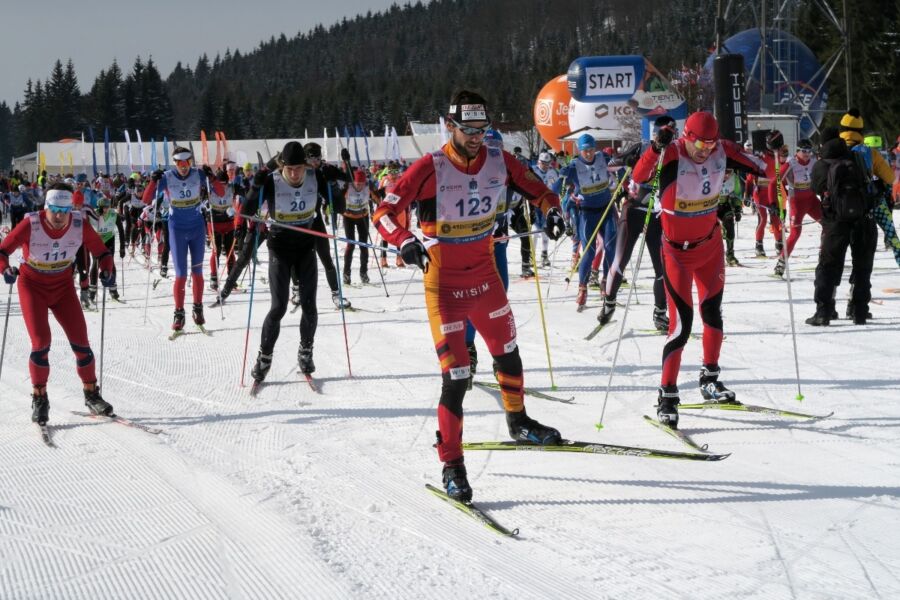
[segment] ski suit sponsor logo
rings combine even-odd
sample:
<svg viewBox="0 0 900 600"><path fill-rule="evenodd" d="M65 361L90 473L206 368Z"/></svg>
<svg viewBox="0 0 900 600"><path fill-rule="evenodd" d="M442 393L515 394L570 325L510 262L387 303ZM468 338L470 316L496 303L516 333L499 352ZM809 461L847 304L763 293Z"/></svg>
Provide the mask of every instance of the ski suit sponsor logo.
<svg viewBox="0 0 900 600"><path fill-rule="evenodd" d="M452 380L459 380L468 379L470 376L470 369L469 365L464 367L459 367L451 368L449 371Z"/></svg>
<svg viewBox="0 0 900 600"><path fill-rule="evenodd" d="M399 203L401 197L393 193L387 193L383 201L389 204L395 204Z"/></svg>
<svg viewBox="0 0 900 600"><path fill-rule="evenodd" d="M517 340L514 336L513 339L509 342L504 345L504 354L508 354L512 352L516 349L517 345Z"/></svg>
<svg viewBox="0 0 900 600"><path fill-rule="evenodd" d="M456 321L458 322L446 323L441 325L441 333L444 334L455 332L463 331L465 329L465 325L463 321Z"/></svg>
<svg viewBox="0 0 900 600"><path fill-rule="evenodd" d="M501 317L510 313L511 309L509 304L506 304L503 308L489 313L489 319L493 319Z"/></svg>
<svg viewBox="0 0 900 600"><path fill-rule="evenodd" d="M467 289L461 289L451 290L451 293L454 298L475 298L486 292L490 289L490 284L486 282L480 285L480 286Z"/></svg>
<svg viewBox="0 0 900 600"><path fill-rule="evenodd" d="M394 233L397 229L397 227L387 214L380 217L379 222L384 229L389 233Z"/></svg>

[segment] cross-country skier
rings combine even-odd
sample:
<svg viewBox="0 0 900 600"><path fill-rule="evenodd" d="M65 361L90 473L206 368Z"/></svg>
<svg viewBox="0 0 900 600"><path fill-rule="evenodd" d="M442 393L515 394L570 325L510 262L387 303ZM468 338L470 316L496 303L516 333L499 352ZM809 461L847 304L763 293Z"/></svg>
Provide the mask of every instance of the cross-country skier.
<svg viewBox="0 0 900 600"><path fill-rule="evenodd" d="M580 154L561 172L561 180L571 187L579 211L579 237L583 246L582 250L583 254L579 271L579 286L576 303L580 311L585 306L587 295L587 286L592 263L596 250L596 238L592 239L592 235L605 211L609 208L598 235L602 238L604 250L603 267L604 278L606 278L614 257L616 240L617 215L614 207L609 207L612 197L610 186L614 186L617 182L614 176L609 173L605 155L597 152L596 141L590 134L583 134L578 138L577 145Z"/></svg>
<svg viewBox="0 0 900 600"><path fill-rule="evenodd" d="M235 259L234 248L235 240L234 236L235 230L234 216L235 212L233 205L234 194L232 185L225 170L219 170L215 177L224 188L225 193L221 195L211 190L210 199L210 227L212 231L212 252L210 256L210 289L218 292L218 267L220 256L224 256L224 261L229 274L234 265Z"/></svg>
<svg viewBox="0 0 900 600"><path fill-rule="evenodd" d="M72 283L72 272L77 250L83 245L100 261L100 279L104 286L115 286L112 254L79 211L73 210L73 189L59 182L50 188L45 197L46 209L29 214L0 244L0 269L7 284L18 283L19 300L23 317L31 342L29 369L33 387L32 400L32 421L45 426L49 417L49 403L46 387L50 371L48 358L51 340L48 314L51 310L67 337L76 359L76 370L83 383L85 404L93 414L112 415L113 407L102 398L97 384L94 356L89 343L84 316ZM22 247L21 279L19 269L9 265L10 254Z"/></svg>
<svg viewBox="0 0 900 600"><path fill-rule="evenodd" d="M353 181L348 187L345 194L344 227L345 236L349 239L367 243L369 239L370 204L377 204L377 198L369 185L365 171L358 169L353 173ZM343 283L350 285L351 279L352 263L355 245L349 244L345 248L343 270ZM363 284L369 283L368 268L369 249L365 247L360 247L360 266L359 271L360 279Z"/></svg>
<svg viewBox="0 0 900 600"><path fill-rule="evenodd" d="M269 229L267 244L269 251L269 278L271 305L263 323L259 351L251 375L258 384L264 380L271 366L273 351L280 332L281 321L287 310L291 288L291 272L295 271L299 280L299 299L301 312L298 362L301 372L308 374L314 373L313 348L318 319L316 296L318 274L316 264L316 236L274 224L280 223L288 226L312 229L317 214L321 212L328 201L321 196L328 183L323 174L307 164L304 149L299 142L291 141L285 144L280 156L281 168L273 172L259 170L254 177L253 187L242 210L244 215L254 216L260 207L274 223ZM342 211L344 207L335 201L335 211Z"/></svg>
<svg viewBox="0 0 900 600"><path fill-rule="evenodd" d="M780 255L775 268L775 274L779 276L783 275L785 267L785 252L789 258L802 231L802 223L806 215L810 216L817 222L821 222L822 218L821 203L811 188L811 173L816 160L812 153L812 143L807 139L801 139L798 143L798 147L794 156L788 161L781 174L780 183L787 189L787 203L789 218L789 233L785 248ZM770 194L777 193L775 180L770 183Z"/></svg>
<svg viewBox="0 0 900 600"><path fill-rule="evenodd" d="M116 234L118 233L119 243L119 258L125 258L125 233L119 213L110 207L111 201L104 196L100 196L96 212L88 216L88 221L94 227L110 254L114 254ZM94 302L100 268L98 259L91 263L90 280L91 300ZM111 297L115 300L119 300L118 287L114 284L107 287ZM113 277L115 280L116 270L115 264L113 260Z"/></svg>
<svg viewBox="0 0 900 600"><path fill-rule="evenodd" d="M663 239L662 252L670 322L669 333L663 352L661 382L657 410L659 421L677 429L679 394L677 383L682 351L690 336L693 317L692 287L696 284L703 324L703 362L700 374L700 390L706 401L735 402L735 394L719 381L719 356L723 337L721 307L725 276L723 247L717 213L719 198L727 168L751 171L763 177L766 166L760 159L743 153L734 142L720 139L717 120L709 112L696 112L687 119L683 135L673 144L675 133L672 127L661 127L651 144L640 158L633 171L633 179L639 183L649 182L655 177L658 161L663 153L659 182Z"/></svg>
<svg viewBox="0 0 900 600"><path fill-rule="evenodd" d="M515 320L493 259L492 233L505 184L518 190L546 214L548 235L555 240L565 231L557 196L508 152L483 146L484 136L491 124L484 99L475 92L460 91L452 98L446 123L451 139L440 150L422 157L407 170L377 209L373 220L386 241L400 247L404 262L423 268L427 314L442 373L442 389L438 415L439 432L436 446L443 467L443 483L448 496L460 501L471 501L472 490L467 479L462 450L463 402L471 370L465 342L465 321L469 318L482 336L494 358L510 435L513 439L541 444L558 444L562 438L557 430L535 421L526 414L523 399L523 371L516 340ZM418 209L424 244L397 219L414 202L420 203Z"/></svg>
<svg viewBox="0 0 900 600"><path fill-rule="evenodd" d="M552 189L560 177L559 172L551 166L552 158L549 152L544 151L539 154L537 164L531 168L547 187ZM540 266L545 268L550 266L550 262L548 254L549 246L549 239L546 234L542 231L545 225L542 213L536 212L532 225L533 230L540 232L535 237L535 245L539 237L541 244Z"/></svg>
<svg viewBox="0 0 900 600"><path fill-rule="evenodd" d="M782 146L774 147L769 147L768 137L775 143L782 134L775 129L767 137L767 148L763 155L766 166L765 174L755 178L752 196L757 216L757 226L755 232L755 246L756 256L762 258L766 257L763 240L767 222L771 224L770 228L775 239L775 248L777 253L781 254L783 243L782 231L783 227L780 216L781 208L775 195L770 195L770 184L775 178L775 162L779 160L779 170L784 168L785 158L782 154L783 140L781 136Z"/></svg>
<svg viewBox="0 0 900 600"><path fill-rule="evenodd" d="M199 327L205 323L202 300L204 283L203 278L203 267L206 238L206 224L202 210L201 194L205 194L208 184L219 196L224 194L224 185L212 177L212 169L204 164L201 170L192 167L193 155L188 148L176 147L173 152L174 168L167 171L157 170L151 176L151 181L144 191L143 202L149 204L159 201L159 195L166 199L169 209L169 240L175 264L175 277L173 292L175 306L172 329L177 332L183 330L185 319L184 305L188 270L189 265L192 279L193 320ZM187 258L189 251L191 258L190 266Z"/></svg>

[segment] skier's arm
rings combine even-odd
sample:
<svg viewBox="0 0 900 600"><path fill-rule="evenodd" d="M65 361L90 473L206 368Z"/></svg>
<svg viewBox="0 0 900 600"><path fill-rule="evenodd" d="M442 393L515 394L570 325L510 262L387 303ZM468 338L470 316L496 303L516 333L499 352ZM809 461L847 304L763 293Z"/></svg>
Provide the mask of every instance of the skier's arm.
<svg viewBox="0 0 900 600"><path fill-rule="evenodd" d="M15 228L4 238L0 244L0 273L9 266L9 256L29 241L31 232L31 220L26 218L19 222Z"/></svg>
<svg viewBox="0 0 900 600"><path fill-rule="evenodd" d="M259 172L254 178L253 184L241 209L241 214L248 216L256 216L263 202L274 194L274 185L273 180L270 174ZM264 177L263 185L258 185L262 177Z"/></svg>
<svg viewBox="0 0 900 600"><path fill-rule="evenodd" d="M726 167L731 168L740 173L751 173L759 177L766 177L766 166L765 161L755 156L744 153L740 146L729 140L720 140L726 155Z"/></svg>

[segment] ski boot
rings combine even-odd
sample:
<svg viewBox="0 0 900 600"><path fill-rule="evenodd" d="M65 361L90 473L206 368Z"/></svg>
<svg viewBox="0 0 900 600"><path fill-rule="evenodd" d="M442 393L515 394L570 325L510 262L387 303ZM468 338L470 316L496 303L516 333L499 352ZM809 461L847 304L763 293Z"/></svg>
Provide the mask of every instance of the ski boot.
<svg viewBox="0 0 900 600"><path fill-rule="evenodd" d="M369 284L370 280L367 271L360 271L360 280L362 284Z"/></svg>
<svg viewBox="0 0 900 600"><path fill-rule="evenodd" d="M199 326L203 326L205 324L205 320L203 310L203 303L194 303L192 306L192 318L195 324Z"/></svg>
<svg viewBox="0 0 900 600"><path fill-rule="evenodd" d="M256 362L251 371L251 377L258 383L264 380L270 370L272 358L272 354L265 355L260 351L257 356Z"/></svg>
<svg viewBox="0 0 900 600"><path fill-rule="evenodd" d="M90 285L89 288L89 298L92 305L96 306L97 290L97 286L95 285Z"/></svg>
<svg viewBox="0 0 900 600"><path fill-rule="evenodd" d="M763 258L767 256L764 250L763 243L762 241L758 241L755 245L755 252L756 252L755 256L759 258Z"/></svg>
<svg viewBox="0 0 900 600"><path fill-rule="evenodd" d="M549 268L551 265L548 255L548 251L542 251L541 256L541 262L540 266L543 268Z"/></svg>
<svg viewBox="0 0 900 600"><path fill-rule="evenodd" d="M42 392L36 393L32 393L32 416L31 420L41 426L46 425L49 418L49 401L45 387Z"/></svg>
<svg viewBox="0 0 900 600"><path fill-rule="evenodd" d="M108 291L110 296L113 300L118 301L120 297L119 293L116 286L111 286Z"/></svg>
<svg viewBox="0 0 900 600"><path fill-rule="evenodd" d="M473 492L467 479L467 473L463 456L458 459L445 463L442 472L442 479L444 488L448 496L454 500L464 503L471 502Z"/></svg>
<svg viewBox="0 0 900 600"><path fill-rule="evenodd" d="M83 308L88 310L92 309L92 306L90 300L89 292L87 288L82 288L80 291L80 302Z"/></svg>
<svg viewBox="0 0 900 600"><path fill-rule="evenodd" d="M336 309L349 309L353 306L351 303L346 297L342 298L338 291L332 291L332 299Z"/></svg>
<svg viewBox="0 0 900 600"><path fill-rule="evenodd" d="M783 277L785 270L785 262L783 257L779 257L775 266L774 271L774 275L778 277Z"/></svg>
<svg viewBox="0 0 900 600"><path fill-rule="evenodd" d="M181 309L175 309L174 313L172 326L172 330L177 331L183 330L185 321L185 311L182 307Z"/></svg>
<svg viewBox="0 0 900 600"><path fill-rule="evenodd" d="M587 291L587 287L583 285L579 285L578 292L576 298L576 303L578 312L581 312L584 308L586 303Z"/></svg>
<svg viewBox="0 0 900 600"><path fill-rule="evenodd" d="M523 262L521 272L521 278L530 278L534 277L534 272L530 265Z"/></svg>
<svg viewBox="0 0 900 600"><path fill-rule="evenodd" d="M562 439L559 431L551 427L543 425L528 416L524 410L517 412L506 412L506 418L510 436L514 441L530 442L542 445L559 445Z"/></svg>
<svg viewBox="0 0 900 600"><path fill-rule="evenodd" d="M470 374L467 389L471 390L476 372L478 362L478 358L476 346L473 344L468 344L467 348L470 361Z"/></svg>
<svg viewBox="0 0 900 600"><path fill-rule="evenodd" d="M654 307L653 314L653 319L654 327L659 331L663 333L667 333L669 329L669 319L666 307Z"/></svg>
<svg viewBox="0 0 900 600"><path fill-rule="evenodd" d="M699 382L700 390L704 400L722 404L737 404L735 393L724 386L718 379L720 372L718 365L702 365L700 372L700 377Z"/></svg>
<svg viewBox="0 0 900 600"><path fill-rule="evenodd" d="M103 416L112 416L114 411L112 406L102 398L99 387L95 384L92 389L85 389L83 390L85 401L85 405L92 414Z"/></svg>
<svg viewBox="0 0 900 600"><path fill-rule="evenodd" d="M679 416L677 407L680 402L677 386L664 386L659 388L659 394L657 406L657 417L659 422L673 429L678 429L678 424Z"/></svg>
<svg viewBox="0 0 900 600"><path fill-rule="evenodd" d="M302 373L309 374L315 372L315 365L313 359L313 348L310 344L308 347L301 345L298 350L298 364Z"/></svg>
<svg viewBox="0 0 900 600"><path fill-rule="evenodd" d="M164 264L160 266L160 268L159 273L161 278L167 278L168 266Z"/></svg>
<svg viewBox="0 0 900 600"><path fill-rule="evenodd" d="M291 304L295 307L300 306L300 294L299 285L293 283L292 287Z"/></svg>
<svg viewBox="0 0 900 600"><path fill-rule="evenodd" d="M598 314L597 319L601 325L607 325L611 320L616 308L616 299L607 297L604 300L600 314Z"/></svg>
<svg viewBox="0 0 900 600"><path fill-rule="evenodd" d="M351 283L351 274L348 272L344 272L342 275L342 281L344 285L350 285Z"/></svg>
<svg viewBox="0 0 900 600"><path fill-rule="evenodd" d="M727 265L732 267L741 266L733 251L731 251L726 254L726 261Z"/></svg>
<svg viewBox="0 0 900 600"><path fill-rule="evenodd" d="M831 318L828 316L824 315L817 311L813 316L805 320L805 324L813 326L829 326Z"/></svg>
<svg viewBox="0 0 900 600"><path fill-rule="evenodd" d="M211 274L210 276L210 280L209 289L212 291L218 291L218 279L216 274Z"/></svg>
<svg viewBox="0 0 900 600"><path fill-rule="evenodd" d="M599 278L599 270L595 270L591 269L588 281L588 285L592 288L600 288L601 284Z"/></svg>

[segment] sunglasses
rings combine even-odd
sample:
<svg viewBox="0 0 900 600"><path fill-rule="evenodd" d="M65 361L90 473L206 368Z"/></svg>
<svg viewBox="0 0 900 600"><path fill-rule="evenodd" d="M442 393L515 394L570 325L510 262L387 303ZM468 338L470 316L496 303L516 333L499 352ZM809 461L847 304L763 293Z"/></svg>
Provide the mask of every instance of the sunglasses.
<svg viewBox="0 0 900 600"><path fill-rule="evenodd" d="M186 166L190 165L190 159L180 160L175 159L177 160L174 161L177 166Z"/></svg>
<svg viewBox="0 0 900 600"><path fill-rule="evenodd" d="M700 150L709 150L713 149L718 145L718 140L708 141L697 139L692 142L695 149Z"/></svg>
<svg viewBox="0 0 900 600"><path fill-rule="evenodd" d="M47 207L53 213L63 213L63 214L71 212L73 206L59 206L51 205Z"/></svg>
<svg viewBox="0 0 900 600"><path fill-rule="evenodd" d="M809 149L801 148L797 150L799 151L797 152L804 154L811 154L813 150Z"/></svg>
<svg viewBox="0 0 900 600"><path fill-rule="evenodd" d="M472 127L463 125L459 123L454 120L451 120L451 124L458 129L465 135L469 136L484 135L491 127L491 123L488 123L482 127Z"/></svg>

